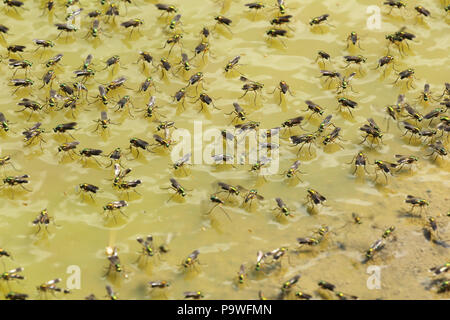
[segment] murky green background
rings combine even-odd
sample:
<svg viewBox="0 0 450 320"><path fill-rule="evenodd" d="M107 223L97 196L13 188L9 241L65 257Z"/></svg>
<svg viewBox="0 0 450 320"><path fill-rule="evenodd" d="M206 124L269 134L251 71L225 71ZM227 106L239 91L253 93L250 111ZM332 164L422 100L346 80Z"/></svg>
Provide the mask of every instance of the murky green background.
<svg viewBox="0 0 450 320"><path fill-rule="evenodd" d="M318 299L317 281L325 280L335 284L339 290L366 299L431 299L448 297L425 289L432 278L428 268L448 262L450 250L425 240L422 231L425 219L404 216L409 207L404 201L407 193L422 197L431 202L426 214L436 218L441 239L448 239L449 167L447 159L431 160L424 156L430 152L417 141L410 143L393 122L384 136L385 145L372 149L358 144L361 140L360 127L370 116L386 129L384 106L395 103L399 93L405 93L410 103L418 96L425 83L429 83L435 95L442 94L444 81L448 81L449 20L440 1L408 1L408 13L387 16L384 7L380 30L368 30L366 9L374 1L286 1L288 13L294 16L285 49L279 41L268 42L265 34L277 12L272 6L276 1L267 2L267 7L255 15L244 7L245 1L228 1L223 7L220 1L174 1L182 15L184 51L193 56L192 50L200 41L200 31L203 26L214 27L214 15L221 13L232 20L231 33L218 26L210 40L211 56L197 57L191 63L205 74L207 93L217 99L216 105L221 111L213 109L199 113L200 104L187 101L185 111L172 102L172 97L187 81L171 75L161 81L161 72L150 70L159 90L156 94L159 111L181 128L193 131L193 120L202 120L204 129L226 127L232 118L223 114L232 111L232 103L237 101L249 111L251 120L260 121L262 129L278 126L286 119L305 114L304 100L311 100L325 107L325 114L333 114L333 122L342 128L344 150L336 146L312 148L312 157L305 148L300 155L303 182L289 181L278 175L267 177L268 182L249 172L249 166L233 168L197 165L191 167L188 176L179 175L170 169L170 153L146 154L123 164L134 169L130 177L144 181L138 189L142 196L131 193L129 205L124 211L129 217L105 221L102 208L105 203L127 197L112 188L113 169L101 167L91 160L86 164L56 155L57 146L71 138L55 134L50 130L59 123L74 121L69 111L37 113L28 122L29 112L17 113L19 99L28 96L29 90L19 90L14 96L8 84L13 72L5 63L1 64L0 109L12 123L12 132L1 134L1 156L10 154L18 172L7 166L2 174L15 175L26 173L30 175L30 193L16 189L13 200L11 191L2 191L0 207L0 246L13 254L14 260L2 258L6 271L22 265L26 281L9 283L11 289L39 299L35 286L59 276L65 286L67 266L76 265L81 268L81 288L68 295L58 294L56 298L81 299L92 293L103 299L106 284L111 284L121 299L182 299L184 291L201 290L207 299L256 299L260 290L269 298L276 298L282 283L296 274L302 274L298 287ZM150 72L135 64L140 50L150 51L157 62L169 49L160 49L170 35L165 31L168 20L160 18L153 1L134 1L140 6L128 5L126 17L118 17L115 24L101 24L105 34L98 39L83 39L92 20L85 15L100 6L98 1L84 1L80 30L66 39L63 34L50 51L33 53L35 38L55 40L57 33L53 24L64 20L66 14L60 0L55 15L42 16L41 1L27 1L25 10L1 12L1 22L12 30L1 41L3 57L9 44L25 44L28 50L23 56L35 62L30 72L35 83L31 92L43 100L49 91L38 90L46 68L42 63L59 52L64 54L62 68L56 68L57 79L54 83L74 81L73 73L89 53L93 54L97 81L105 83L121 75L128 76L127 86L136 89ZM107 154L117 147L127 148L129 139L135 136L151 142L157 123L132 110L137 118L131 119L127 112L108 112L113 121L121 123L102 134L93 132L103 106L83 104L76 116L80 129L73 134L83 147L100 148ZM331 54L333 63L325 68L349 74L353 69L344 70L343 55L362 54L367 58L363 75L358 74L351 83L358 94L348 93L359 104L352 117L336 111L335 92L318 79L320 66L313 62L319 49ZM415 90L407 91L404 85L392 86L397 76L391 71L371 70L386 52L386 34L395 32L403 26L418 36L402 59L393 46L398 70L414 67L416 72ZM394 161L394 154L416 155L420 159L416 168L398 173L385 184L383 175L375 184L372 175L354 177L348 163L360 149L367 154L372 164L375 159ZM217 208L211 216L204 215L211 207L208 196L217 190L217 180L256 188L266 198L251 210L239 207L242 198L223 207L231 216L232 222ZM226 77L222 67L236 55L242 55L240 71L253 80L264 83L263 99L253 106L253 96L238 100L242 93L237 73ZM257 251L269 251L281 246L289 247L289 258L269 273L254 274L253 270ZM149 259L147 266L136 264L140 247L135 237L153 234L156 247L171 237L169 253ZM368 264L361 264L365 251L389 225L396 226L395 239ZM328 225L333 232L321 245L295 253L296 238L309 236L322 225ZM103 276L108 263L105 253L106 246L116 246L129 279ZM38 121L47 130L43 152L37 145L24 147L22 131ZM314 188L327 197L327 206L312 214L304 206L307 188ZM175 176L187 189L193 189L185 200L166 202L172 192L160 188L169 186L169 178ZM56 223L49 226L49 234L39 233L31 222L46 207ZM97 184L101 189L94 202L80 197L74 188L83 182ZM280 174L295 161L297 149L282 140ZM369 290L366 285L369 265L382 266L380 290ZM131 94L135 108L144 108L150 95L124 89L109 94L115 101L118 95ZM281 197L293 211L293 218L279 220L274 212L275 197ZM179 265L195 249L200 250L198 271L184 272ZM311 18L326 13L330 13L330 22L337 28L310 29L308 23ZM296 96L288 96L279 106L277 94L270 94L280 80L286 81ZM132 36L118 24L133 17L143 18L145 24ZM433 18L419 21L412 7L421 2L432 12ZM346 48L346 39L351 30L360 33L362 48ZM164 291L148 291L147 281L168 280L172 285ZM121 67L103 71L104 61L115 53L121 56ZM248 276L245 285L236 286L237 273L242 262L246 265ZM314 116L304 127L307 132L315 130L320 120ZM87 82L90 96L96 95L98 83L91 79ZM179 47L175 46L170 57L171 63L179 62ZM416 106L424 114L430 111L437 103ZM352 211L362 216L362 225L352 223ZM4 281L0 286L4 294L10 290ZM120 14L125 15L125 5L120 4Z"/></svg>

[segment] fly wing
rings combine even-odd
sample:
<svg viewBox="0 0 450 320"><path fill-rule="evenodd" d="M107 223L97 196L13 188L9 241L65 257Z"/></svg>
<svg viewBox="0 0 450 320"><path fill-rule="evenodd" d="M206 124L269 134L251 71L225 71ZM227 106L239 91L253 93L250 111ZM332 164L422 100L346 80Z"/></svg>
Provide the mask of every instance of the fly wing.
<svg viewBox="0 0 450 320"><path fill-rule="evenodd" d="M258 251L257 254L257 262L261 262L264 256L264 253L262 251Z"/></svg>
<svg viewBox="0 0 450 320"><path fill-rule="evenodd" d="M46 285L50 286L51 285L61 282L61 278L57 278L52 280L51 280L47 282L46 281Z"/></svg>
<svg viewBox="0 0 450 320"><path fill-rule="evenodd" d="M32 131L37 129L42 125L40 124L42 123L38 122L30 128L29 131Z"/></svg>
<svg viewBox="0 0 450 320"><path fill-rule="evenodd" d="M350 74L346 80L349 81L356 75L356 72L354 72Z"/></svg>
<svg viewBox="0 0 450 320"><path fill-rule="evenodd" d="M180 162L184 163L188 162L191 156L191 153L186 153L188 154L184 155L180 161Z"/></svg>
<svg viewBox="0 0 450 320"><path fill-rule="evenodd" d="M115 177L118 177L119 176L121 171L120 166L119 164L114 164L114 171Z"/></svg>
<svg viewBox="0 0 450 320"><path fill-rule="evenodd" d="M151 244L153 240L153 236L152 235L148 235L146 238L146 241L147 245Z"/></svg>
<svg viewBox="0 0 450 320"><path fill-rule="evenodd" d="M114 295L114 293L111 287L112 286L106 285L106 290L108 295L110 296Z"/></svg>
<svg viewBox="0 0 450 320"><path fill-rule="evenodd" d="M275 199L277 203L277 204L280 208L284 206L284 203L282 199L281 198L277 198Z"/></svg>
<svg viewBox="0 0 450 320"><path fill-rule="evenodd" d="M155 104L156 98L155 96L151 96L147 105L149 107L153 107Z"/></svg>
<svg viewBox="0 0 450 320"><path fill-rule="evenodd" d="M7 272L10 274L14 274L20 272L21 272L25 269L21 267L13 269Z"/></svg>
<svg viewBox="0 0 450 320"><path fill-rule="evenodd" d="M170 178L171 185L175 188L177 188L179 185L177 181L173 178Z"/></svg>
<svg viewBox="0 0 450 320"><path fill-rule="evenodd" d="M248 189L245 188L239 185L237 185L237 189L241 192L248 192Z"/></svg>

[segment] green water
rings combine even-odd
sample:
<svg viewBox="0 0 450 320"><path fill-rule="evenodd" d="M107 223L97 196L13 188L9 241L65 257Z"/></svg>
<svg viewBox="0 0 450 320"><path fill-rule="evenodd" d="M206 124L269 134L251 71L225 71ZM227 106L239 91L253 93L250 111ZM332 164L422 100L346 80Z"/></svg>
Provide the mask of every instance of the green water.
<svg viewBox="0 0 450 320"><path fill-rule="evenodd" d="M106 293L104 285L110 284L121 299L183 299L183 291L202 291L207 299L257 299L259 290L268 298L278 297L282 283L300 272L301 278L295 288L318 298L336 298L318 289L317 281L324 280L335 284L338 290L366 299L435 299L449 297L426 287L433 278L428 268L449 262L449 249L425 239L422 229L427 226L427 217L435 217L438 227L437 239L449 240L449 166L447 157L435 159L425 156L431 152L419 139L411 140L391 121L387 132L385 106L396 102L400 93L405 94L408 102L424 115L438 106L439 102L420 103L416 101L425 83L429 83L435 97L441 96L448 73L448 21L443 2L430 1L425 4L434 17L418 20L413 7L421 2L409 1L404 14L381 7L381 29L368 30L366 9L374 1L286 1L287 13L293 15L284 44L276 39L269 41L265 33L270 27L269 21L277 16L275 1L265 2L266 8L255 13L244 7L245 1L181 1L172 1L182 15L182 50L192 57L194 48L201 42L200 32L204 25L213 30L218 13L233 20L229 30L217 25L209 40L210 52L192 59L192 71L161 77L161 71L137 62L140 51L149 51L157 64L161 57L167 57L170 46L162 47L172 34L167 26L174 15L160 17L154 1L133 1L139 6L119 4L121 16L107 24L101 17L102 34L96 39L84 38L93 20L85 15L95 9L108 10L97 2L84 0L79 31L56 39L58 32L53 24L63 22L67 13L62 1L58 1L54 14L41 16L44 2L27 1L24 9L1 11L2 23L11 29L0 41L2 46L0 109L10 121L11 131L1 134L1 156L10 155L17 172L10 166L2 167L3 175L30 175L28 190L2 188L0 210L0 247L11 253L14 259L2 257L4 271L23 266L24 281L0 282L4 295L11 290L28 294L31 300L40 297L35 287L54 278L62 278L61 288L66 286L67 268L74 265L81 269L81 287L66 295L57 292L56 299L82 299L92 293L103 299ZM57 124L76 121L80 129L71 133L80 144L77 150L88 147L102 149L106 155L118 147L126 151L133 136L152 142L158 123L136 111L143 108L152 94L156 96L160 120L175 121L176 127L194 133L194 120L202 122L203 130L230 128L232 102L238 102L247 111L249 120L259 121L261 129L269 129L299 115L309 117L304 100L311 100L325 108L324 115L333 114L332 122L341 128L343 150L335 144L324 146L320 137L309 153L306 145L298 155L287 139L280 139L280 174L296 160L301 160L302 181L280 175L258 176L250 171L250 165L222 166L196 164L183 171L173 171L170 151L126 155L122 166L133 169L128 179L141 179L142 185L128 195L113 188L114 171L106 158L100 159L101 166L91 159L85 163L57 153L58 146L73 138L51 131ZM61 66L55 68L54 90L62 82L75 82L74 73L90 52L94 57L95 79L86 80L89 96L97 96L97 87L123 75L127 77L126 87L107 94L111 102L126 94L131 95L133 119L126 110L114 112L114 101L106 108L99 102L90 105L81 98L73 117L69 110L48 110L34 113L29 120L29 110L18 114L20 98L45 101L50 87L41 88L46 61L60 52L64 54ZM386 34L397 32L403 25L417 36L403 56L392 46L396 70L415 69L414 89L408 89L405 83L393 84L397 77L392 68L372 70L387 52ZM6 46L20 44L28 47L22 57L34 62L29 74L36 84L14 94L9 82L14 72L8 68ZM351 83L357 93L347 90L347 97L359 103L352 114L337 111L335 83L330 88L319 78L321 69L336 70L346 75L357 72ZM194 72L204 72L206 93L215 99L218 110L209 106L199 113L201 105L186 97L185 109L172 98ZM217 181L257 189L264 199L242 208L243 197L230 196L223 205L231 220L218 208L206 215L213 206L208 197L219 190ZM410 171L407 166L386 181L380 171L376 183L373 162L378 159L395 162L394 154L415 155L420 159ZM236 54L241 56L239 70L250 79L265 84L255 106L252 91L244 99L239 73L224 74L223 68ZM169 240L169 252L148 258L147 263L136 263L141 247L135 238L153 234L155 249ZM360 127L372 117L383 130L383 143L372 148L363 143ZM254 272L257 251L268 252L280 247L288 247L288 252L282 261ZM362 263L366 251L389 226L396 226L393 236L386 240L386 247L366 264ZM323 225L330 227L330 233L320 245L298 249L296 237L307 237ZM25 146L21 132L39 121L46 131L42 136L46 143ZM126 275L105 275L108 263L106 247L116 247ZM410 205L404 202L408 194L426 199L431 204L418 216L407 216ZM305 204L308 187L326 196L326 205L311 211ZM129 203L124 216L117 212L107 220L102 207L109 202L123 199ZM368 290L368 266L381 266L381 290ZM354 167L348 164L359 150L369 157L368 174L361 168L353 175ZM44 207L55 221L39 232L32 222ZM94 200L76 193L79 183L91 183L101 188ZM367 58L361 73L358 67L346 68L342 56L359 54ZM106 110L114 123L104 132L94 132L101 110ZM188 196L170 198L174 191L166 190L173 176L188 190ZM291 131L296 134L315 131L321 120L317 115ZM329 23L336 27L309 28L309 20L325 13L330 13ZM187 271L180 264L196 248L199 252L199 264ZM141 18L145 23L131 34L119 24L132 18ZM279 92L271 93L282 79L289 84L293 95L287 94L279 105ZM291 210L292 217L278 217L275 197L281 197ZM138 92L139 84L151 75L158 91ZM54 40L55 47L34 52L36 38ZM168 280L172 286L162 290L149 290L147 281ZM360 34L360 48L347 45L346 39L352 30ZM319 49L332 55L331 64L314 63ZM105 61L114 54L120 55L120 65L104 71ZM180 61L180 47L175 45L168 60L174 65ZM243 285L237 285L237 274L242 263L248 275ZM361 215L362 224L353 223L352 212ZM197 96L195 88L188 88L188 95ZM429 121L425 119L419 126L426 130ZM19 70L14 78L22 78L25 71ZM290 132L282 130L282 137L287 138ZM445 135L441 141L448 147Z"/></svg>

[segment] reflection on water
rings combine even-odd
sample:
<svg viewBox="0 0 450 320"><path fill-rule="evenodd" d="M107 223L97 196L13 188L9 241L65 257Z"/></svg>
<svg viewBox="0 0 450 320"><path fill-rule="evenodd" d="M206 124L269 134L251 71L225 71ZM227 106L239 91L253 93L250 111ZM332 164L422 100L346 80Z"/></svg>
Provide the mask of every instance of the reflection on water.
<svg viewBox="0 0 450 320"><path fill-rule="evenodd" d="M10 122L10 131L1 133L1 156L11 155L11 164L2 166L3 176L30 175L27 187L1 188L0 246L12 254L12 258L1 257L5 271L21 266L26 280L0 283L3 294L13 290L38 298L35 287L52 279L62 277L61 288L74 279L66 272L70 266L80 266L81 286L68 294L58 293L57 298L80 299L92 293L103 299L107 283L121 299L183 299L183 292L201 290L207 299L256 299L260 290L267 298L277 298L281 284L297 274L302 274L296 287L316 298L336 298L317 286L322 279L336 285L337 290L363 298L435 298L447 296L437 294L429 268L448 262L449 165L446 157L426 157L432 151L423 136L404 134L403 125L389 118L384 107L395 104L399 94L405 94L408 103L424 116L440 104L434 100L416 101L427 82L435 99L442 94L448 73L447 35L448 21L441 2L426 3L434 18L418 19L413 8L419 3L409 1L403 14L382 7L381 29L368 30L366 9L372 1L286 1L286 12L294 17L282 42L265 35L278 11L269 2L263 10L251 11L240 1L214 1L172 1L182 15L181 24L174 29L184 35L179 44L165 43L174 33L169 26L174 14L160 16L154 1L135 0L137 6L120 4L120 16L105 23L101 17L99 37L88 36L94 19L86 16L91 10L108 10L97 1L83 2L78 31L59 35L54 24L63 22L68 12L60 4L52 15L41 15L44 2L26 2L26 9L2 11L2 23L11 30L0 39L3 52L0 110ZM163 147L150 152L129 147L131 137L154 143L153 134L164 136L164 130L157 130L158 120L170 122L196 136L194 121L201 121L203 133L210 129L231 130L233 103L237 101L247 114L246 120L259 121L261 130L279 127L286 121L303 115L301 126L280 129L278 174L262 176L248 165L197 164L174 170L170 152ZM51 68L56 73L51 87L76 82L75 73L90 53L96 76L86 79L87 101L83 90L76 107L46 107L31 113L16 104L24 97L44 103L49 96L49 85L40 90L47 60L62 52L62 61ZM123 180L143 182L128 192L113 187L114 167L107 157L84 157L68 152L58 152L58 147L73 140L79 141L77 152L85 148L100 149L107 156L119 146L123 153L120 170L133 169ZM414 68L416 78L410 83L398 80L392 66L376 68L379 59L387 54L386 34L393 34L403 26L416 35L401 55L394 44L389 47L398 71ZM10 58L24 58L34 62L27 74L35 85L17 91L9 86L14 70L8 69L7 46L26 45L26 51L21 56L11 53ZM331 113L333 125L341 128L338 138L325 145L322 140L335 129L331 125L309 145L292 147L288 136L316 132L323 119ZM343 96L357 103L356 108L339 107L336 89L343 81L321 77L322 69L338 72L347 77L356 72ZM397 162L396 154L418 156L418 161L388 175L377 169L373 161ZM384 135L379 143L363 142L362 126L372 117ZM41 122L43 142L25 146L22 133L37 122ZM125 85L108 93L109 105L103 105L97 88L125 75ZM383 242L385 247L364 264L365 253L390 225L396 228ZM185 99L174 103L175 94L200 70L204 76L203 84L186 88ZM425 199L430 205L411 214L405 198L409 194ZM381 289L368 289L369 266L380 266ZM210 195L220 191L219 180L241 188L238 196L228 191L215 194L224 204L210 200ZM243 97L241 74L264 87L256 94L250 91ZM45 207L52 220L38 233L32 222ZM205 25L211 30L209 47L195 56L194 49L203 41L200 32ZM321 207L308 204L307 189L313 189L327 199ZM152 234L152 256L138 258L144 247L135 238L146 238ZM409 120L419 130L435 129L440 120ZM116 246L122 272L107 271L111 260L107 258ZM329 12L328 25L309 27L310 19ZM355 168L349 163L358 152L366 154L366 167ZM367 60L359 65L348 65L342 56L362 54ZM53 127L76 120L76 130L55 134ZM119 24L135 17L145 22L132 32ZM34 39L53 40L55 46L35 51ZM170 281L170 288L149 290L148 281ZM157 96L152 118L145 117L150 95ZM353 30L360 36L359 45L347 47L347 38ZM231 26L215 25L214 17L220 14L232 20ZM323 108L323 114L306 111L306 99ZM224 66L238 54L242 57L233 70L225 73ZM215 107L196 101L202 91L213 99ZM98 186L99 190L91 195L80 190L80 183ZM181 266L194 250L200 251L191 268ZM124 200L128 205L112 210L103 210L110 202ZM267 253L261 271L255 271L258 252ZM156 66L170 53L171 72ZM112 123L104 130L98 125L105 110ZM141 84L150 76L155 83L145 92L138 92ZM286 174L296 160L301 160L296 175L287 179ZM180 51L188 54L191 70L184 71ZM428 242L429 217L434 217L437 227ZM315 60L319 49L332 55L330 61ZM298 238L321 240L313 245L298 246ZM288 83L291 92L280 96L279 81ZM246 275L244 284L238 284L238 273L243 263ZM153 56L153 66L139 57L146 50ZM107 60L116 54L121 61L105 69ZM274 199L281 198L291 214L285 214ZM128 94L131 100L121 108L120 99ZM330 229L325 236L317 231L324 225ZM13 78L24 78L25 70L18 70ZM174 177L186 195L170 183ZM361 224L355 223L352 213L361 217ZM448 148L448 139L443 136L443 147ZM248 193L255 188L260 198ZM275 249L287 247L283 255ZM236 118L232 124L244 122ZM293 291L286 298L295 298Z"/></svg>

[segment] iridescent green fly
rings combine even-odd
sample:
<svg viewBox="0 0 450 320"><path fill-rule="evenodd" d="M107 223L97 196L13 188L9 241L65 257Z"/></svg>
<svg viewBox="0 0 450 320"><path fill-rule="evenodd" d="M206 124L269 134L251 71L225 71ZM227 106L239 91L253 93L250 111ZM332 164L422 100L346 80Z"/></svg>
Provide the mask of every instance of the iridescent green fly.
<svg viewBox="0 0 450 320"><path fill-rule="evenodd" d="M313 18L310 20L309 25L313 27L314 26L319 26L320 28L320 24L323 23L327 24L329 26L334 27L334 25L328 23L327 21L330 15L328 14L323 14L323 15Z"/></svg>
<svg viewBox="0 0 450 320"><path fill-rule="evenodd" d="M159 113L156 109L160 108L156 105L156 98L155 96L151 96L149 99L149 101L146 105L146 108L144 109L139 110L141 111L145 111L145 113L144 117L149 118L153 117L153 115L159 114L159 116L165 117L165 116Z"/></svg>
<svg viewBox="0 0 450 320"><path fill-rule="evenodd" d="M112 287L108 285L106 285L107 297L111 300L118 300L117 293L113 291Z"/></svg>
<svg viewBox="0 0 450 320"><path fill-rule="evenodd" d="M25 59L23 60L9 59L9 66L14 69L13 78L19 69L24 69L25 71L25 76L27 76L28 70L28 69L32 67L33 63L30 61Z"/></svg>
<svg viewBox="0 0 450 320"><path fill-rule="evenodd" d="M310 204L314 207L316 205L323 204L326 200L326 198L315 190L313 189L307 189L307 199Z"/></svg>
<svg viewBox="0 0 450 320"><path fill-rule="evenodd" d="M244 284L245 277L247 276L246 272L245 271L245 266L243 263L240 267L240 269L238 273L238 281L240 284Z"/></svg>
<svg viewBox="0 0 450 320"><path fill-rule="evenodd" d="M33 221L33 225L37 225L38 227L38 231L35 233L39 233L41 230L41 225L45 226L46 231L48 232L48 226L50 222L54 220L54 218L49 216L48 211L47 209L43 209L39 214Z"/></svg>
<svg viewBox="0 0 450 320"><path fill-rule="evenodd" d="M396 154L395 157L397 158L397 162L400 166L398 170L400 170L402 169L404 165L411 165L419 161L418 157L412 155L408 156L407 156Z"/></svg>
<svg viewBox="0 0 450 320"><path fill-rule="evenodd" d="M28 78L24 78L26 79L12 79L10 80L11 86L17 87L16 90L12 93L14 94L21 88L30 87L34 85L34 81Z"/></svg>
<svg viewBox="0 0 450 320"><path fill-rule="evenodd" d="M365 50L360 47L360 38L356 32L352 31L347 38L347 48L348 50L349 46L351 42L353 45L358 45L358 46L361 50Z"/></svg>
<svg viewBox="0 0 450 320"><path fill-rule="evenodd" d="M246 192L246 196L245 194L243 205L249 203L250 208L251 207L253 200L256 199L261 201L264 200L264 197L260 195L256 189L247 190L244 188L240 186L238 186L238 188L241 192L242 191Z"/></svg>
<svg viewBox="0 0 450 320"><path fill-rule="evenodd" d="M108 211L108 213L118 210L120 213L126 217L128 216L120 209L128 206L128 203L124 200L120 200L118 201L110 202L106 204L103 208L104 212L107 211ZM114 219L115 221L115 217L114 215Z"/></svg>
<svg viewBox="0 0 450 320"><path fill-rule="evenodd" d="M424 199L416 197L411 195L407 195L405 202L411 204L412 206L410 212L412 212L415 207L419 207L422 210L424 207L429 206L429 202Z"/></svg>
<svg viewBox="0 0 450 320"><path fill-rule="evenodd" d="M127 95L125 95L118 101L116 105L117 109L115 110L116 112L123 109L127 106L130 105L134 108L134 105L132 101L131 100L131 96ZM131 112L131 108L128 108L128 112L131 117L134 118L133 114Z"/></svg>
<svg viewBox="0 0 450 320"><path fill-rule="evenodd" d="M117 125L119 124L112 122L110 118L109 119L106 111L101 111L100 118L96 120L92 120L98 124L93 132L99 131L97 130L100 128L102 128L104 130L106 130L110 124Z"/></svg>
<svg viewBox="0 0 450 320"><path fill-rule="evenodd" d="M223 203L224 204L226 203L215 195L211 195L210 197L210 201L215 204L206 214L208 215L212 213L213 210L217 207L219 207L226 215L230 221L232 221L229 215L222 207Z"/></svg>
<svg viewBox="0 0 450 320"><path fill-rule="evenodd" d="M91 157L96 161L99 166L101 166L100 162L94 157L100 156L103 152L103 151L99 149L85 148L80 151L80 156L83 157L79 160L84 160L85 165L87 162L87 158L91 158Z"/></svg>
<svg viewBox="0 0 450 320"><path fill-rule="evenodd" d="M29 192L31 192L32 191L28 189L23 186L23 184L29 183L29 175L25 174L26 175L16 176L8 176L3 179L3 182L4 184L0 186L0 188L2 188L6 186L12 187L16 186L20 186L23 189ZM14 191L12 188L12 197L14 200Z"/></svg>
<svg viewBox="0 0 450 320"><path fill-rule="evenodd" d="M0 157L0 167L6 168L6 165L10 165L14 170L18 171L11 161L11 156L9 155L5 156Z"/></svg>
<svg viewBox="0 0 450 320"><path fill-rule="evenodd" d="M275 87L274 91L271 93L273 93L277 90L279 90L280 94L279 99L279 104L281 104L282 100L282 94L285 95L288 93L292 96L294 96L291 91L289 86L284 80L280 81L278 87Z"/></svg>
<svg viewBox="0 0 450 320"><path fill-rule="evenodd" d="M3 129L4 132L8 132L10 130L9 125L10 124L9 120L7 120L5 116L1 111L0 113L0 128Z"/></svg>
<svg viewBox="0 0 450 320"><path fill-rule="evenodd" d="M167 200L167 202L171 200L176 194L183 196L181 197L186 197L187 193L186 194L186 189L179 184L178 181L173 178L170 178L171 186L167 188L162 188L165 189L172 189L176 192Z"/></svg>
<svg viewBox="0 0 450 320"><path fill-rule="evenodd" d="M155 140L157 142L151 145L156 147L154 148L161 147L169 149L172 145L175 142L171 139L165 139L157 134L154 134L153 137Z"/></svg>
<svg viewBox="0 0 450 320"><path fill-rule="evenodd" d="M93 20L93 21L89 31L88 31L84 37L84 39L86 39L90 37L97 38L102 32L103 34L103 30L100 26L100 21L97 19Z"/></svg>
<svg viewBox="0 0 450 320"><path fill-rule="evenodd" d="M78 31L78 28L70 24L66 24L58 23L54 25L56 26L56 27L60 32L57 37L56 39L58 39L64 31L65 32L67 33L66 40L67 41L69 33L75 32Z"/></svg>
<svg viewBox="0 0 450 320"><path fill-rule="evenodd" d="M72 141L70 142L66 142L59 146L58 149L58 153L63 152L64 152L64 155L69 155L70 159L74 160L73 159L72 154L75 155L76 155L75 151L74 151L80 143L81 142L76 141Z"/></svg>
<svg viewBox="0 0 450 320"><path fill-rule="evenodd" d="M291 217L293 216L291 213L290 209L289 209L281 198L276 198L277 207L271 210L280 210L280 214L285 214L283 215L287 217Z"/></svg>
<svg viewBox="0 0 450 320"><path fill-rule="evenodd" d="M143 25L143 20L136 18L129 20L122 23L120 24L125 28L132 28L130 34L130 39L131 37L133 32L135 28L138 28L138 32L141 34L139 30L139 26Z"/></svg>
<svg viewBox="0 0 450 320"><path fill-rule="evenodd" d="M16 8L20 8L24 9L26 8L23 8L24 2L16 0L3 0L4 4L10 8L13 8L15 12L19 14L19 13Z"/></svg>
<svg viewBox="0 0 450 320"><path fill-rule="evenodd" d="M301 178L296 174L299 173L303 173L298 169L300 165L300 160L296 160L289 168L288 170L287 170L283 173L280 175L286 175L287 178L291 178L294 176L296 177L302 182Z"/></svg>
<svg viewBox="0 0 450 320"><path fill-rule="evenodd" d="M170 14L168 13L176 13L178 11L176 7L172 5L170 5L158 3L159 4L155 4L156 8L161 11L164 11L161 13L161 17L164 13Z"/></svg>
<svg viewBox="0 0 450 320"><path fill-rule="evenodd" d="M375 170L375 177L374 181L377 181L378 175L378 171L381 171L385 177L386 183L388 182L387 174L393 175L392 174L392 170L396 168L398 165L398 164L380 160L375 160L374 164L376 165Z"/></svg>
<svg viewBox="0 0 450 320"><path fill-rule="evenodd" d="M110 3L109 6L110 7L106 10L105 14L107 17L106 23L107 21L108 23L111 16L113 17L113 22L115 21L115 17L120 15L118 6L114 3Z"/></svg>
<svg viewBox="0 0 450 320"><path fill-rule="evenodd" d="M108 254L107 258L109 262L108 269L105 275L106 276L108 276L112 270L113 271L116 273L123 274L123 272L124 270L117 252L117 247L114 247L113 252ZM110 249L112 248L107 248Z"/></svg>
<svg viewBox="0 0 450 320"><path fill-rule="evenodd" d="M93 201L95 201L92 195L97 193L99 189L100 188L96 186L91 184L85 183L83 183L78 186L79 190L80 188L80 192L82 191L90 196Z"/></svg>
<svg viewBox="0 0 450 320"><path fill-rule="evenodd" d="M153 244L153 237L152 235L148 235L145 239L145 240L141 237L137 237L136 239L139 244L141 244L142 248L141 255L140 257L144 256L147 257L152 257L155 253L155 252Z"/></svg>
<svg viewBox="0 0 450 320"><path fill-rule="evenodd" d="M232 33L231 29L229 28L230 24L231 26L232 20L223 16L219 15L220 16L217 16L213 19L217 21L213 29L214 31L216 27L219 24L227 28L230 33Z"/></svg>
<svg viewBox="0 0 450 320"><path fill-rule="evenodd" d="M195 263L199 263L198 257L200 253L200 251L199 250L195 250L190 254L189 254L187 258L183 261L182 266L185 268L189 268L193 266L195 267Z"/></svg>
<svg viewBox="0 0 450 320"><path fill-rule="evenodd" d="M129 148L131 153L133 149L131 148L135 148L137 152L137 156L139 156L139 149L145 150L151 152L153 151L149 150L150 145L148 142L138 138L131 138L129 142L130 142L130 146Z"/></svg>

